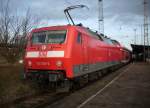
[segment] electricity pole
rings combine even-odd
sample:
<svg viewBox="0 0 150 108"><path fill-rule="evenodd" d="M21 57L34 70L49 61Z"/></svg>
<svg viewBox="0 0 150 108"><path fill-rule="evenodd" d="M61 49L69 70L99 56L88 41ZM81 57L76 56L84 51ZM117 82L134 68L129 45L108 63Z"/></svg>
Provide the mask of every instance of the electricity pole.
<svg viewBox="0 0 150 108"><path fill-rule="evenodd" d="M103 0L98 0L98 6L99 10L98 13L99 11L98 18L98 27L99 33L105 34L104 33L104 22L103 9Z"/></svg>
<svg viewBox="0 0 150 108"><path fill-rule="evenodd" d="M146 46L149 46L149 42L148 33L148 4L147 0L144 0L144 61L146 61L146 56L147 55L145 54L149 55L149 47L148 49L146 54L146 52Z"/></svg>
<svg viewBox="0 0 150 108"><path fill-rule="evenodd" d="M134 29L134 34L135 32L134 37L134 43L136 46L136 30L138 29Z"/></svg>

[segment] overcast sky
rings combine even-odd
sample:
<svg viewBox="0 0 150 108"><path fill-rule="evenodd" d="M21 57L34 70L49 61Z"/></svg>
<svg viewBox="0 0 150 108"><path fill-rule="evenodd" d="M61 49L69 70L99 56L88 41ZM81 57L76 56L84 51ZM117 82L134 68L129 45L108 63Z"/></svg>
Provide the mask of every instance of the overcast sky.
<svg viewBox="0 0 150 108"><path fill-rule="evenodd" d="M61 25L66 24L68 23L63 12L63 10L67 7L71 5L75 5L82 4L89 6L89 10L85 9L79 9L71 11L71 13L76 23L82 23L83 25L95 30L98 30L98 0L10 0L10 5L13 11L17 11L20 15L24 14L27 10L29 7L31 12L35 17L39 17L41 21L40 27L44 26ZM141 31L140 26L143 22L143 0L103 0L104 10L105 34L106 34L110 37L119 41L125 45L127 47L129 47L129 44L134 41L134 30L136 27L137 31L137 36L138 44L141 44ZM149 4L148 9L149 10L150 10L150 6ZM150 11L148 13L150 17ZM7 1L5 0L0 0L1 1ZM150 2L149 0L146 1Z"/></svg>

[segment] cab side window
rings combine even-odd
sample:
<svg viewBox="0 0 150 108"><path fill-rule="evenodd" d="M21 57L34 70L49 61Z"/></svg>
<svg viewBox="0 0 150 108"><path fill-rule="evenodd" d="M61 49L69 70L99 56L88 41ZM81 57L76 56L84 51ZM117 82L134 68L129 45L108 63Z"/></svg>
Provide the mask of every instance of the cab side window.
<svg viewBox="0 0 150 108"><path fill-rule="evenodd" d="M81 33L78 33L77 39L77 43L81 44L82 42L82 38Z"/></svg>

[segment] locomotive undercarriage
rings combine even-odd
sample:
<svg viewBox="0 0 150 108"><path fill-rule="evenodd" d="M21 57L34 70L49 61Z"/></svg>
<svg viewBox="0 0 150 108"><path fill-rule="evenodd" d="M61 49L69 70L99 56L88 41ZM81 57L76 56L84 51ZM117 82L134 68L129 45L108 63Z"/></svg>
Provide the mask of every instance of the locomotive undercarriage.
<svg viewBox="0 0 150 108"><path fill-rule="evenodd" d="M76 77L72 79L67 79L65 75L65 71L45 71L39 70L41 71L30 70L27 75L28 79L30 79L36 82L38 82L38 84L40 87L49 88L49 87L58 91L65 92L67 92L75 88L78 88L83 86L92 81L94 81L100 78L108 73L109 73L121 67L124 64L120 64L107 68L94 72L82 75L83 76Z"/></svg>
<svg viewBox="0 0 150 108"><path fill-rule="evenodd" d="M67 78L66 80L65 72L61 70L56 71L42 70L28 70L28 72L26 74L26 79L32 80L33 82L37 83L39 87L49 87L54 89L59 88L68 88L68 86L70 86L69 80Z"/></svg>

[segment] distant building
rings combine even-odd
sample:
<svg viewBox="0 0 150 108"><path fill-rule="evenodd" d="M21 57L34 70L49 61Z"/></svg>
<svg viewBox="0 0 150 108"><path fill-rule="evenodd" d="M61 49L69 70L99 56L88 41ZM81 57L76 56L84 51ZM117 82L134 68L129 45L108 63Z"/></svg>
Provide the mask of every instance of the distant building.
<svg viewBox="0 0 150 108"><path fill-rule="evenodd" d="M150 59L150 46L139 45L131 44L133 55L134 56L132 56L135 61L149 61ZM144 53L145 51L145 55ZM144 49L145 49L145 50L144 51Z"/></svg>

